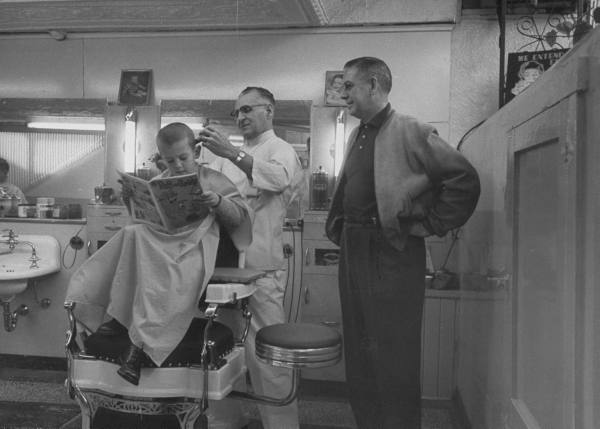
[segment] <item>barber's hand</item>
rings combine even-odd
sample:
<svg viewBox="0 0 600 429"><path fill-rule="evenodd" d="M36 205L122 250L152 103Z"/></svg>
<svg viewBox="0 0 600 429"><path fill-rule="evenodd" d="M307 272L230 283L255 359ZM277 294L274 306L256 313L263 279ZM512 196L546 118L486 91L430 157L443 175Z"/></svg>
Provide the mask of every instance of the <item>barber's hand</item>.
<svg viewBox="0 0 600 429"><path fill-rule="evenodd" d="M201 145L209 150L217 156L229 159L234 159L237 155L238 149L230 143L228 137L221 132L211 126L206 126L199 134L197 140Z"/></svg>

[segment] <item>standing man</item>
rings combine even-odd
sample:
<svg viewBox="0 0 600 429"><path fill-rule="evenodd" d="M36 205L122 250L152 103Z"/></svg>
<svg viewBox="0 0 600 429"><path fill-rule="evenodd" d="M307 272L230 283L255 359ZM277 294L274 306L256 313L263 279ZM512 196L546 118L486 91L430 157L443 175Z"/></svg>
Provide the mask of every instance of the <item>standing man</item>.
<svg viewBox="0 0 600 429"><path fill-rule="evenodd" d="M362 429L417 429L421 427L420 390L421 326L425 284L425 253L424 237L434 234L442 236L448 231L464 224L473 212L479 197L480 188L477 172L463 156L439 137L432 126L394 111L387 100L392 84L391 71L382 60L370 57L360 57L347 62L344 67L344 83L341 92L350 114L361 120L360 126L352 132L326 224L328 238L340 246L339 285L343 316L346 374L350 400L358 427Z"/></svg>
<svg viewBox="0 0 600 429"><path fill-rule="evenodd" d="M250 331L246 343L246 359L254 392L263 395L284 398L291 390L291 370L270 366L258 361L255 355L254 341L256 333L263 327L285 322L285 314L283 306L286 278L283 250L283 225L287 207L296 195L301 176L301 166L295 151L291 145L276 136L273 130L273 120L275 109L275 101L272 93L262 87L248 87L240 93L232 114L245 139L243 146L239 148L232 145L226 136L209 126L199 133L199 140L202 145L219 157L209 166L223 173L232 180L246 197L255 214L253 225L253 241L245 253L246 267L264 270L268 274L257 281L258 289L250 299L249 305L252 315ZM265 429L295 429L299 428L297 400L285 407L259 406L262 422Z"/></svg>

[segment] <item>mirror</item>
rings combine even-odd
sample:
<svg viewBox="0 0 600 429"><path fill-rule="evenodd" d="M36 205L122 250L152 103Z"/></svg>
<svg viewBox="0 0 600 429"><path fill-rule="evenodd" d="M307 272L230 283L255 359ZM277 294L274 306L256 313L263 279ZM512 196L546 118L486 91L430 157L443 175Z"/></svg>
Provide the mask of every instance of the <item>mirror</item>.
<svg viewBox="0 0 600 429"><path fill-rule="evenodd" d="M0 100L0 155L9 162L10 168L8 181L18 186L22 189L30 203L40 196L55 197L60 204L79 203L87 202L93 195L94 186L102 183L104 170L105 136L104 128L107 103L106 99L50 99L6 98ZM40 128L31 128L37 124Z"/></svg>
<svg viewBox="0 0 600 429"><path fill-rule="evenodd" d="M183 122L189 125L196 133L207 121L220 127L225 133L230 135L230 140L234 144L241 145L243 141L236 124L230 114L234 107L235 100L161 100L161 127L171 122ZM308 143L310 135L310 114L312 101L306 100L277 100L275 105L274 130L279 137L292 144L301 159L308 159ZM201 162L208 162L212 160L211 154L202 154Z"/></svg>
<svg viewBox="0 0 600 429"><path fill-rule="evenodd" d="M216 125L230 136L230 141L235 145L243 144L243 138L230 114L234 107L235 100L161 100L161 127L173 122L182 122L188 124L196 133L207 122ZM308 171L311 127L311 109L312 101L306 100L276 100L273 125L275 134L292 145L296 151L305 170L306 188L308 187ZM303 213L308 207L308 193L305 192L301 201L294 201L288 209L287 219L301 219ZM201 152L200 163L210 163L214 158L213 154L206 150Z"/></svg>

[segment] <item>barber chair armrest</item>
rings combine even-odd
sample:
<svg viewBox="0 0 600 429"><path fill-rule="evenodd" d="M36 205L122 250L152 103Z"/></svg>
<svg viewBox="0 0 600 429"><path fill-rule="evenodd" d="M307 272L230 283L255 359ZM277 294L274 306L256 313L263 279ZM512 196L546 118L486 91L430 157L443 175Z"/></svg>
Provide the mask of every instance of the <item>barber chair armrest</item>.
<svg viewBox="0 0 600 429"><path fill-rule="evenodd" d="M75 317L74 311L76 304L71 301L66 301L63 306L67 312L68 320L68 329L66 333L66 340L65 344L67 355L77 353L83 350L82 343L78 343L78 336L81 341L84 341L93 331Z"/></svg>
<svg viewBox="0 0 600 429"><path fill-rule="evenodd" d="M236 304L238 300L250 297L255 292L257 288L254 283L209 283L207 287L205 301L207 303L212 303L221 305L228 304Z"/></svg>

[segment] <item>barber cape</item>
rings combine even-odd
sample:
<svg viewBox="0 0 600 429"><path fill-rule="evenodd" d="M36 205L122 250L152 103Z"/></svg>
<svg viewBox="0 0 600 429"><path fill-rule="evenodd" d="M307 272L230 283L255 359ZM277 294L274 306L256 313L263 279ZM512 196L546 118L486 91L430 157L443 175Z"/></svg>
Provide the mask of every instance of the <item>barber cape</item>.
<svg viewBox="0 0 600 429"><path fill-rule="evenodd" d="M117 320L127 328L133 345L141 346L156 365L160 366L183 338L193 318L199 316L198 303L213 273L219 239L219 226L211 212L197 227L172 234L165 233L144 224L135 224L124 227L78 268L70 280L65 300L76 303L76 316L85 326L94 332L103 321L105 313ZM222 174L204 167L199 167L200 182L205 190L211 190L227 197L244 210L244 222L234 231L228 231L237 248L242 251L251 243L252 227L249 212L236 187Z"/></svg>

